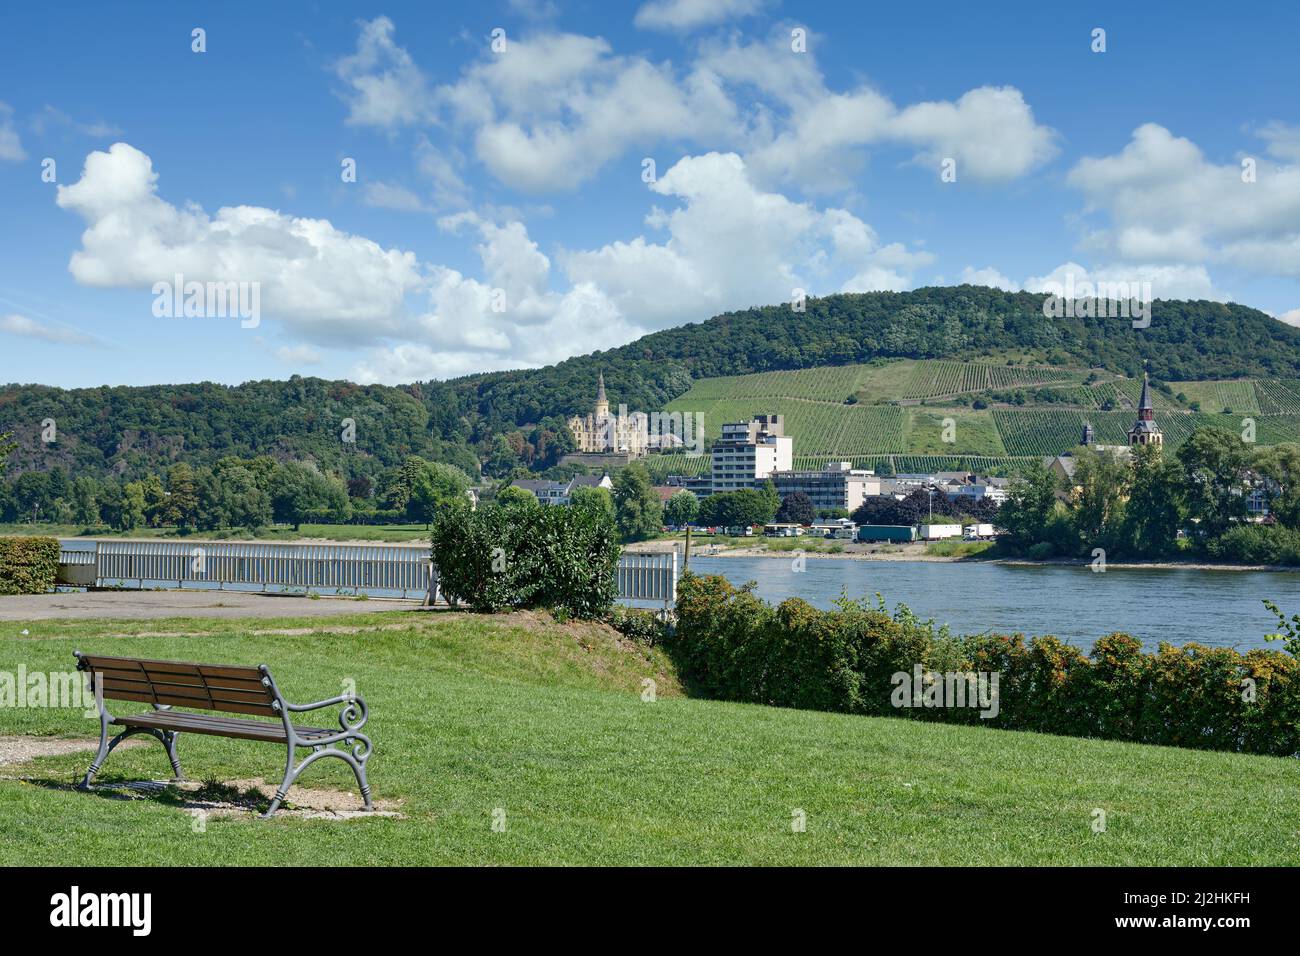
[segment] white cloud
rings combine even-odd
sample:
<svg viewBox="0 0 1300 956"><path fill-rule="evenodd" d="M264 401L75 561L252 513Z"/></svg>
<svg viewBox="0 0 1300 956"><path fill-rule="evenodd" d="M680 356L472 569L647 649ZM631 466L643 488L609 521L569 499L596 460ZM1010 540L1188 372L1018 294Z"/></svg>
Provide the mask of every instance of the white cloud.
<svg viewBox="0 0 1300 956"><path fill-rule="evenodd" d="M990 287L1010 292L1016 292L1020 290L1020 285L1007 277L993 267L989 267L977 270L970 266L966 266L962 271L959 284L966 284Z"/></svg>
<svg viewBox="0 0 1300 956"><path fill-rule="evenodd" d="M13 109L5 103L0 101L0 160L19 162L25 160L27 155L21 143L21 139L12 121Z"/></svg>
<svg viewBox="0 0 1300 956"><path fill-rule="evenodd" d="M1037 123L1029 106L1016 88L987 86L967 91L956 100L899 105L864 84L841 92L829 89L812 53L793 54L787 29L776 27L767 42L743 43L734 38L706 40L683 69L638 55L619 55L604 38L556 32L509 38L504 52L485 52L453 83L434 88L409 53L395 42L393 23L384 17L363 24L356 54L341 61L337 72L349 83L350 122L391 130L409 124L437 125L444 116L494 178L513 188L534 193L575 189L613 161L627 161L629 178L638 174L641 158L680 154L680 150L737 149L761 183L795 182L807 189L847 189L868 148L890 143L914 150L914 161L932 165L949 156L957 161L959 178L997 182L1023 176L1055 155L1055 132ZM691 25L707 14L733 16L756 5L749 0L708 4L657 0L640 8L643 23Z"/></svg>
<svg viewBox="0 0 1300 956"><path fill-rule="evenodd" d="M395 24L387 16L381 16L372 21L361 23L356 53L335 63L335 72L351 88L344 97L350 108L348 123L356 125L368 125L388 128L416 123L432 118L434 114L433 98L425 76L408 53L394 42Z"/></svg>
<svg viewBox="0 0 1300 956"><path fill-rule="evenodd" d="M687 30L757 13L764 7L764 0L650 0L638 9L634 18L635 25L643 29L666 30Z"/></svg>
<svg viewBox="0 0 1300 956"><path fill-rule="evenodd" d="M260 282L262 308L269 317L281 319L303 334L322 339L367 340L397 330L406 294L421 284L415 254L382 247L367 239L335 229L327 220L291 217L267 208L248 206L222 207L213 217L191 202L180 209L157 196L157 175L148 156L126 143L116 143L106 152L89 153L80 181L58 188L57 205L80 214L87 224L80 249L72 255L69 268L77 282L87 286L148 288L181 273L187 281Z"/></svg>
<svg viewBox="0 0 1300 956"><path fill-rule="evenodd" d="M425 204L417 194L401 185L379 181L366 183L363 195L366 204L373 207L401 211L426 211Z"/></svg>
<svg viewBox="0 0 1300 956"><path fill-rule="evenodd" d="M280 346L275 351L276 358L285 363L297 366L319 364L323 359L322 354L317 350L306 345L299 344L291 346Z"/></svg>
<svg viewBox="0 0 1300 956"><path fill-rule="evenodd" d="M1300 126L1290 125L1277 121L1264 125L1257 134L1268 143L1268 152L1279 159L1290 162L1300 162Z"/></svg>
<svg viewBox="0 0 1300 956"><path fill-rule="evenodd" d="M1052 291L1056 286L1065 287L1071 283L1076 290L1086 282L1095 288L1098 283L1124 283L1131 289L1150 283L1151 299L1176 299L1230 301L1231 296L1215 287L1205 267L1197 265L1153 264L1106 264L1089 269L1075 262L1066 262L1045 276L1026 278L1023 284L1025 290L1031 292Z"/></svg>
<svg viewBox="0 0 1300 956"><path fill-rule="evenodd" d="M898 245L882 246L871 227L843 209L821 210L757 188L749 177L743 160L735 154L712 153L681 160L650 186L655 193L682 201L672 212L657 210L648 219L648 226L668 232L664 243L654 243L643 237L611 243L597 250L568 252L562 261L570 278L602 289L624 313L641 325L655 328L704 319L723 310L789 301L797 287L814 294L838 273L854 273L853 286L904 288L910 283L895 267L911 268L929 261L928 253L910 253Z"/></svg>
<svg viewBox="0 0 1300 956"><path fill-rule="evenodd" d="M1283 313L1275 317L1279 320L1289 325L1300 326L1300 307Z"/></svg>
<svg viewBox="0 0 1300 956"><path fill-rule="evenodd" d="M38 136L43 136L57 129L62 129L87 137L103 139L121 135L121 129L102 120L87 122L78 121L64 112L48 104L33 119L31 125Z"/></svg>
<svg viewBox="0 0 1300 956"><path fill-rule="evenodd" d="M0 332L18 336L62 344L83 345L103 345L96 337L69 327L43 324L24 316L16 314L0 315Z"/></svg>
<svg viewBox="0 0 1300 956"><path fill-rule="evenodd" d="M1125 148L1115 155L1081 160L1070 173L1067 181L1084 193L1089 210L1104 214L1106 222L1086 236L1086 248L1125 262L1157 262L1199 265L1221 263L1259 274L1300 277L1300 166L1283 166L1257 159L1254 182L1244 181L1241 163L1216 164L1209 161L1195 144L1153 123L1138 128Z"/></svg>

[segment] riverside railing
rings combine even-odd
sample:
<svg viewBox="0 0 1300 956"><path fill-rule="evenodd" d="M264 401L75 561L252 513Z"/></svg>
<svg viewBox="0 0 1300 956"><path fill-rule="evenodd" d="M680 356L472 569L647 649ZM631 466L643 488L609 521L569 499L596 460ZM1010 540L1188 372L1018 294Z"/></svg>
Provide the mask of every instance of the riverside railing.
<svg viewBox="0 0 1300 956"><path fill-rule="evenodd" d="M69 566L60 578L71 583L98 585L110 582L134 582L143 586L253 587L311 591L398 592L405 596L413 593L436 598L436 572L427 547L414 545L344 544L282 544L276 543L197 541L178 542L94 540L94 549L61 548L60 563ZM668 606L675 602L678 571L676 551L660 553L623 554L617 571L619 600L661 603Z"/></svg>

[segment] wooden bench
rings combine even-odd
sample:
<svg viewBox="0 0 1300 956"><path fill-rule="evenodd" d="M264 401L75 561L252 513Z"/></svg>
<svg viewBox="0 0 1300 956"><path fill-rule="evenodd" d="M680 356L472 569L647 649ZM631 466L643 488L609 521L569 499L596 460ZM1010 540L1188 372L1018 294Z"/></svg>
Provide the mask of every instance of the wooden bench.
<svg viewBox="0 0 1300 956"><path fill-rule="evenodd" d="M152 735L165 746L176 780L184 779L177 751L177 739L182 732L284 744L288 748L284 779L263 819L268 818L280 807L294 781L306 767L322 757L337 757L350 765L356 775L366 810L372 809L371 791L366 778L366 764L371 751L371 740L360 731L369 717L364 699L352 693L306 705L289 704L282 696L266 665L256 667L208 664L89 655L75 650L79 670L87 674L88 688L96 694L101 726L99 751L79 787L86 790L110 753L123 739L138 734ZM292 723L290 715L340 705L339 730L302 726ZM130 716L114 716L105 708L105 699L148 703L154 710ZM219 715L229 713L278 718L277 722ZM295 766L296 748L310 747L314 751ZM218 712L207 714L174 711L173 707ZM125 728L110 740L109 724Z"/></svg>

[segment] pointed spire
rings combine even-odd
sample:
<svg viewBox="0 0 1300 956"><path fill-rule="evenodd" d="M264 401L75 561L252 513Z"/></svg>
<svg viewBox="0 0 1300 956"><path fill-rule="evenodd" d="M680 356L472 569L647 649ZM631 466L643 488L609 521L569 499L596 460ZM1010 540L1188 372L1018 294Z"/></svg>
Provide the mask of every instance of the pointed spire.
<svg viewBox="0 0 1300 956"><path fill-rule="evenodd" d="M606 402L607 400L605 385L603 377L603 372L600 372L598 379L598 390L596 398L597 402Z"/></svg>
<svg viewBox="0 0 1300 956"><path fill-rule="evenodd" d="M1153 417L1153 407L1150 396L1149 389L1149 375L1144 371L1144 377L1142 390L1138 409L1140 420L1151 420Z"/></svg>

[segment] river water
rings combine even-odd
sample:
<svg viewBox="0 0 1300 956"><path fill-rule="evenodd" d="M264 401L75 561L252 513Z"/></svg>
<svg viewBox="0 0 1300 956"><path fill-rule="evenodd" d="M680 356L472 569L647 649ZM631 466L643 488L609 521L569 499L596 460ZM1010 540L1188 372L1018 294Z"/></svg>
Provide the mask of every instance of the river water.
<svg viewBox="0 0 1300 956"><path fill-rule="evenodd" d="M1277 622L1260 601L1270 599L1289 615L1300 611L1300 572L1212 571L1183 568L1108 569L1098 574L1086 566L1022 566L980 563L864 561L809 557L802 572L794 571L793 560L780 558L691 558L692 572L723 575L736 584L757 581L756 594L775 602L794 595L824 609L845 590L853 597L871 597L879 591L891 608L902 602L923 618L949 625L954 633L998 632L1031 635L1050 634L1088 650L1099 636L1119 630L1140 638L1151 650L1161 641L1177 644L1193 641L1214 646L1282 648L1264 641L1263 635L1277 630Z"/></svg>

